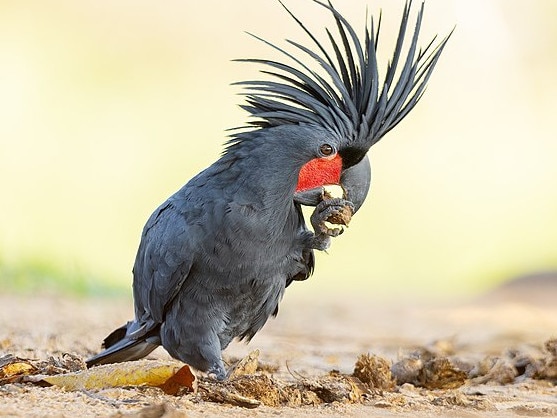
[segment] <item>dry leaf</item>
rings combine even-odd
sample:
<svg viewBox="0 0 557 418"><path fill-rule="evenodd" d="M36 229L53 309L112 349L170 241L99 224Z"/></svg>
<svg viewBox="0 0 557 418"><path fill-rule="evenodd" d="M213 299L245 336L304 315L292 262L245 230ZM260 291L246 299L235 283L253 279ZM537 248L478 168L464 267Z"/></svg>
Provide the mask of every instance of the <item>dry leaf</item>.
<svg viewBox="0 0 557 418"><path fill-rule="evenodd" d="M167 394L172 395L177 395L181 389L187 389L188 392L195 392L197 389L197 380L191 369L187 364L182 367L176 373L166 380L163 384L158 386L162 390Z"/></svg>
<svg viewBox="0 0 557 418"><path fill-rule="evenodd" d="M0 358L0 385L10 383L12 383L17 380L21 377L35 373L37 369L29 360L25 359L18 358L9 354Z"/></svg>
<svg viewBox="0 0 557 418"><path fill-rule="evenodd" d="M258 365L258 360L260 352L257 348L247 356L240 360L232 369L229 373L229 378L232 379L244 375L249 375L253 374L257 371Z"/></svg>
<svg viewBox="0 0 557 418"><path fill-rule="evenodd" d="M124 363L103 365L86 370L78 372L48 376L43 375L29 376L25 380L36 383L46 382L52 385L63 387L67 390L96 389L102 389L111 387L126 386L137 386L141 385L154 386L161 386L180 369L182 365L176 362L169 362L142 360L140 361L128 362Z"/></svg>

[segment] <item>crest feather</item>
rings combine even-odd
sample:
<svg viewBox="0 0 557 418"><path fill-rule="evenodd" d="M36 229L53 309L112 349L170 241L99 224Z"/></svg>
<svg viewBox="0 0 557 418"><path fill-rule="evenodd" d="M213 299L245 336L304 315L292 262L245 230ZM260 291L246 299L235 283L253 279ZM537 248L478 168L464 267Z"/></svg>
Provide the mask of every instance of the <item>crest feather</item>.
<svg viewBox="0 0 557 418"><path fill-rule="evenodd" d="M311 48L293 40L285 40L299 56L255 35L250 35L281 53L288 63L262 59L241 59L237 61L259 64L268 67L261 71L272 79L234 83L243 87L247 104L240 106L257 119L248 123L253 128L264 128L287 124L317 124L338 133L352 142L368 149L399 123L414 107L423 95L427 83L452 32L435 45L436 37L422 50L417 47L424 10L424 2L420 7L409 45L406 49L406 57L402 56L409 24L412 1L406 1L392 59L388 64L383 82L379 79L377 49L381 24L381 14L376 25L373 16L367 20L363 41L358 37L353 27L330 2L326 3L319 0L312 1L331 12L336 24L336 37L330 29L325 29L331 52L327 50L314 34L279 0L281 5L308 36L316 48ZM304 56L318 63L323 71L318 72L310 68L303 60ZM238 136L231 141L238 141Z"/></svg>

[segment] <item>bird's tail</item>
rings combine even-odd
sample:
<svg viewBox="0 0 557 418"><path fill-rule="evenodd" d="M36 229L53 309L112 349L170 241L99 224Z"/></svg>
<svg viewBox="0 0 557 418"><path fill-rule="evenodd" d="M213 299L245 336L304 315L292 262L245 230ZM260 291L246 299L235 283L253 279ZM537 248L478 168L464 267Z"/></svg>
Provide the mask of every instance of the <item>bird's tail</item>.
<svg viewBox="0 0 557 418"><path fill-rule="evenodd" d="M159 332L160 332L160 326L145 332L146 326L140 326L136 321L131 321L123 326L115 330L104 339L102 346L104 350L86 360L87 368L97 365L137 360L146 356L161 344Z"/></svg>

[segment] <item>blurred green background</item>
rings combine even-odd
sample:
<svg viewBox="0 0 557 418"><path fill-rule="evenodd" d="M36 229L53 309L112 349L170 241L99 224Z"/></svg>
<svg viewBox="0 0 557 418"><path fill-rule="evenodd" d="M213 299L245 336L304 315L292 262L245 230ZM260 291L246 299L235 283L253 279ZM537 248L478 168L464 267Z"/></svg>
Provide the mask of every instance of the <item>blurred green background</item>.
<svg viewBox="0 0 557 418"><path fill-rule="evenodd" d="M245 124L246 116L236 105L242 100L232 82L260 76L254 66L231 62L233 58L254 57L278 58L276 53L243 33L247 30L277 42L286 37L305 41L305 36L275 0L198 1L58 0L50 1L0 1L0 291L68 291L79 294L129 294L131 269L143 225L151 212L183 183L218 157L227 129ZM375 179L369 199L343 236L335 240L329 254L319 254L316 273L312 280L295 286L299 292L338 291L368 292L372 295L457 295L477 293L517 274L557 268L557 141L555 130L557 103L557 2L550 0L427 0L422 46L436 33L445 34L457 26L419 107L371 151ZM385 63L393 48L403 1L369 1L370 12L384 11L381 57ZM286 1L315 32L324 35L323 26L335 27L329 16L311 1ZM366 0L335 2L359 30L364 27Z"/></svg>

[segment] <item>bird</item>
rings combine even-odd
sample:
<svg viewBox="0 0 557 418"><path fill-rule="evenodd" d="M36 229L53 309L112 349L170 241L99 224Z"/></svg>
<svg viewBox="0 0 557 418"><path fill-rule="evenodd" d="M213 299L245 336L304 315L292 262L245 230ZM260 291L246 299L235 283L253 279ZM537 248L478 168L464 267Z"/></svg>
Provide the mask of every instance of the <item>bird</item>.
<svg viewBox="0 0 557 418"><path fill-rule="evenodd" d="M377 54L381 17L366 16L365 34L360 38L352 25L330 1L310 0L316 7L325 9L335 23L335 30L325 29L327 43L320 39L280 0L280 4L305 35L309 45L287 39L285 48L256 35L249 34L271 48L282 60L250 58L236 60L261 66L262 79L238 82L246 101L240 105L248 114L249 122L231 131L220 158L195 176L153 212L143 230L133 269L133 291L135 318L111 333L103 341L104 350L85 361L88 367L143 358L160 345L173 357L218 380L225 380L228 374L221 354L233 339L249 341L277 311L285 291L293 282L309 279L315 268L315 251L327 251L332 239L343 232L342 222L334 219L348 210L350 217L358 211L367 197L371 182L370 148L407 116L422 97L429 79L452 32L439 41L436 35L423 49L417 47L424 11L424 3L419 7L413 31L408 40L412 0L405 3L392 58L386 66L384 77L380 77ZM339 185L343 191L343 197L329 197L323 188L328 185ZM313 208L310 218L311 230L306 224L303 206Z"/></svg>

